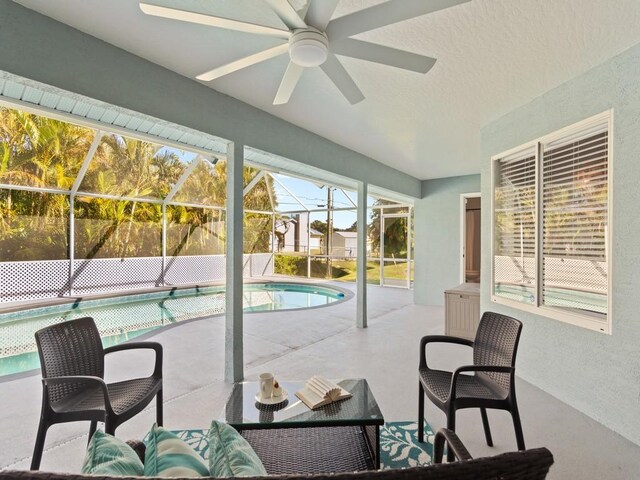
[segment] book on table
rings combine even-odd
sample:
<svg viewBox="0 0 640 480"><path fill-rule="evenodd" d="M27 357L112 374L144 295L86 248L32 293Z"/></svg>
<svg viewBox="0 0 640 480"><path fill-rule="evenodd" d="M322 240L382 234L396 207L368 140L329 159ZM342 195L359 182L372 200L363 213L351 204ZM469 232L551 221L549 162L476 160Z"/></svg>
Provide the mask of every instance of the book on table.
<svg viewBox="0 0 640 480"><path fill-rule="evenodd" d="M335 383L321 376L312 376L302 388L295 393L300 400L312 410L337 401L349 398L353 395Z"/></svg>

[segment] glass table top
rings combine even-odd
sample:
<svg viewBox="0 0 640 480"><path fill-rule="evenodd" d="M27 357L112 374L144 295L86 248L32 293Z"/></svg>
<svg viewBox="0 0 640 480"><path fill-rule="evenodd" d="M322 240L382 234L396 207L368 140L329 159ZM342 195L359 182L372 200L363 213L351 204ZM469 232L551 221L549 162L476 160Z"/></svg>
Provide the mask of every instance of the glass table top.
<svg viewBox="0 0 640 480"><path fill-rule="evenodd" d="M256 397L259 390L259 382L243 382L235 384L226 404L220 420L233 426L238 429L247 428L277 428L275 424L279 427L361 425L382 425L385 421L366 379L346 379L336 383L352 394L351 398L346 399L326 405L315 410L311 410L300 400L296 397L295 392L304 386L304 382L279 382L289 397L284 402L274 405L264 405L257 402Z"/></svg>

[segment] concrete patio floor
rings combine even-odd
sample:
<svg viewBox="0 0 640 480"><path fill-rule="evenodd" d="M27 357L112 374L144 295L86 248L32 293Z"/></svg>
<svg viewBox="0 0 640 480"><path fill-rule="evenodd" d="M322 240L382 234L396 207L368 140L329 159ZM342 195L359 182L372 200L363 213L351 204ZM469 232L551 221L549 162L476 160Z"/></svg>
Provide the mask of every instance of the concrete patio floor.
<svg viewBox="0 0 640 480"><path fill-rule="evenodd" d="M255 380L260 372L271 371L280 379L303 380L316 372L332 378L367 377L387 421L415 420L417 407L418 340L422 335L443 333L443 308L413 305L413 291L370 286L369 291L369 329L355 329L355 298L336 305L308 310L246 314L244 318L244 351L246 380ZM555 459L549 478L612 479L640 478L640 446L634 444L537 388L519 379L517 391L527 447L545 446L553 452ZM161 342L164 347L165 426L169 428L206 428L213 418L218 418L230 389L223 381L224 349L224 317L211 317L160 330L146 338ZM29 466L40 408L41 394L39 373L0 382L0 468L25 469ZM515 449L515 438L510 417L506 412L488 411L495 447L486 447L478 410L466 410L458 413L457 430L473 456L491 455ZM88 422L53 426L49 431L41 470L75 472L80 470L87 439ZM152 356L146 352L111 354L107 364L107 381L150 373ZM437 347L428 361L447 369L471 361L470 352L464 347ZM151 407L119 428L117 433L120 438L142 438L154 422L156 408ZM445 415L426 401L426 417L433 429L445 425ZM356 288L349 284L338 284L344 288Z"/></svg>

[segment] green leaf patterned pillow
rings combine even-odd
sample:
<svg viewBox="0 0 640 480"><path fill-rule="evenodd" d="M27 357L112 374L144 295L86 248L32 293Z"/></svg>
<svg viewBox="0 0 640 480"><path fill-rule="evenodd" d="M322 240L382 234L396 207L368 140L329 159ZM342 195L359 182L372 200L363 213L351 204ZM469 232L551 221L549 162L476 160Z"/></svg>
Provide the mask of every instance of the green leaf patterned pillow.
<svg viewBox="0 0 640 480"><path fill-rule="evenodd" d="M262 476L267 475L265 468L250 444L232 427L224 423L213 420L209 432L209 468L211 476L220 477L243 477Z"/></svg>
<svg viewBox="0 0 640 480"><path fill-rule="evenodd" d="M144 469L143 464L134 450L123 441L111 435L106 434L99 430L94 433L88 446L86 455L81 470L83 474L89 474L111 476L142 476Z"/></svg>
<svg viewBox="0 0 640 480"><path fill-rule="evenodd" d="M196 451L175 434L154 424L146 440L147 446L145 455L144 476L172 477L209 477L209 471L206 463Z"/></svg>

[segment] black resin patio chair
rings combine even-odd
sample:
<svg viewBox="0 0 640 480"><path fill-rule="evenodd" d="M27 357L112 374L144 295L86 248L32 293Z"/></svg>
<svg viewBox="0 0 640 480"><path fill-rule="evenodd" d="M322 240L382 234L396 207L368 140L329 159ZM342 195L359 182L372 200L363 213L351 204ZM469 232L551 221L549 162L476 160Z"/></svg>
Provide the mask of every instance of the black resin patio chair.
<svg viewBox="0 0 640 480"><path fill-rule="evenodd" d="M461 468L454 476L445 478L477 480L481 478L487 478L505 480L544 480L553 462L553 456L547 448L540 448L529 450L523 450L485 458L500 459L509 462L507 467L485 463L481 466L473 463L481 459L474 460L456 433L445 428L441 428L436 434L434 439L433 460L434 466L442 467L444 448L446 443L449 452L455 457L456 462L443 465L457 465Z"/></svg>
<svg viewBox="0 0 640 480"><path fill-rule="evenodd" d="M508 410L511 414L515 430L518 450L525 450L525 445L515 392L515 361L522 325L520 321L508 316L491 312L484 312L478 327L474 341L450 336L435 335L423 337L420 343L418 441L423 442L424 418L424 394L447 415L447 429L455 431L455 420L456 410L466 408L480 408L487 445L493 446L486 408ZM427 363L426 345L437 342L459 344L473 347L473 365L459 367L453 372L431 369ZM453 460L453 454L450 448L448 455L449 460Z"/></svg>
<svg viewBox="0 0 640 480"><path fill-rule="evenodd" d="M91 422L89 440L97 428L97 422L104 422L106 433L113 434L118 426L144 409L155 396L157 400L157 423L162 426L162 346L155 342L131 342L103 348L98 330L92 318L86 317L61 323L39 330L35 336L41 363L43 388L42 407L38 431L31 466L32 471L39 469L47 431L53 424L86 420ZM104 380L104 356L109 353L140 348L155 350L155 367L151 376L106 384Z"/></svg>

